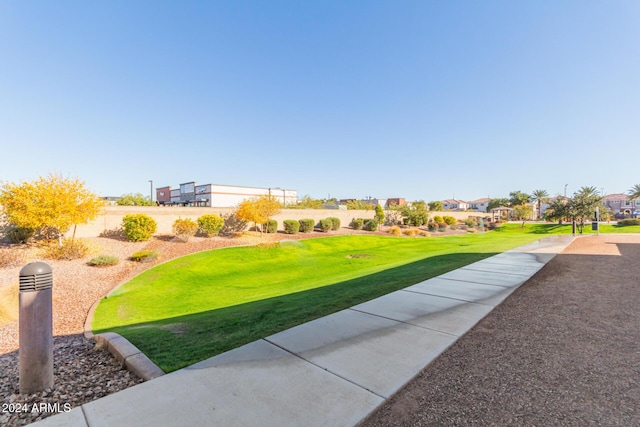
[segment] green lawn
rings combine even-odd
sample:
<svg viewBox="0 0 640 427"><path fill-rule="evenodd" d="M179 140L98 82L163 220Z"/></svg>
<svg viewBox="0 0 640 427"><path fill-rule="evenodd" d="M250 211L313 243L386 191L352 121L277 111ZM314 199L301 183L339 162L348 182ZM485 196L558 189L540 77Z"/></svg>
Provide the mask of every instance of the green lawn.
<svg viewBox="0 0 640 427"><path fill-rule="evenodd" d="M432 238L403 238L369 235L351 235L294 241L262 246L227 248L190 255L152 268L115 290L98 304L93 321L93 332L114 331L126 337L165 371L172 371L274 333L416 283L548 235L571 233L571 227L542 224L527 224L523 230L519 224L508 224L493 232Z"/></svg>

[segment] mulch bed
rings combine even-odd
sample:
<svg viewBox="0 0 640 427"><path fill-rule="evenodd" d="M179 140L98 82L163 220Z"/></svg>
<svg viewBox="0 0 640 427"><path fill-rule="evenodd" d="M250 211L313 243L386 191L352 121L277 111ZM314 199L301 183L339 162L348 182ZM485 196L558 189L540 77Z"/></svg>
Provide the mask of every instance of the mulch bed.
<svg viewBox="0 0 640 427"><path fill-rule="evenodd" d="M416 377L361 425L368 426L521 425L549 426L619 425L624 426L640 425L640 235L580 237Z"/></svg>

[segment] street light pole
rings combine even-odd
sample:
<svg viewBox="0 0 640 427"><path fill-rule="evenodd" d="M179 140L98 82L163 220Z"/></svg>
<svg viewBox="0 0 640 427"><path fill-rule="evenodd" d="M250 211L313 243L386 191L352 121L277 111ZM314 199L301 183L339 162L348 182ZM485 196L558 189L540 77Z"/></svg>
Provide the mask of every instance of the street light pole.
<svg viewBox="0 0 640 427"><path fill-rule="evenodd" d="M568 184L565 184L564 189L564 196L566 200L566 193Z"/></svg>
<svg viewBox="0 0 640 427"><path fill-rule="evenodd" d="M149 180L150 186L150 202L152 206L153 204L153 181L151 180Z"/></svg>

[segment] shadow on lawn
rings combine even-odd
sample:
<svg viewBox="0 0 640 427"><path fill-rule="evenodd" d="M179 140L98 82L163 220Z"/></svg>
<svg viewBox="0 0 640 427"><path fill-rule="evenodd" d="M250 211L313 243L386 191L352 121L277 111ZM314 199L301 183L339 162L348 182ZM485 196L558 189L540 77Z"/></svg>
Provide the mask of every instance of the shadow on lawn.
<svg viewBox="0 0 640 427"><path fill-rule="evenodd" d="M275 333L409 286L491 256L496 253L458 253L431 257L366 276L314 289L223 308L150 322L130 325L109 329L122 335L135 345L167 373ZM94 330L97 334L108 330Z"/></svg>

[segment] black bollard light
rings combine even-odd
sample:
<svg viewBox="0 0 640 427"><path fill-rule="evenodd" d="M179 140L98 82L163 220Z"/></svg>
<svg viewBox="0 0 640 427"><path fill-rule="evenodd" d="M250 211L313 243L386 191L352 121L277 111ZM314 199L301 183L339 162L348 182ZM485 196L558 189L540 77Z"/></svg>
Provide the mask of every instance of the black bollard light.
<svg viewBox="0 0 640 427"><path fill-rule="evenodd" d="M53 386L53 346L52 323L52 268L44 262L33 262L26 265L20 270L19 301L19 386L21 394L29 394L40 391Z"/></svg>

